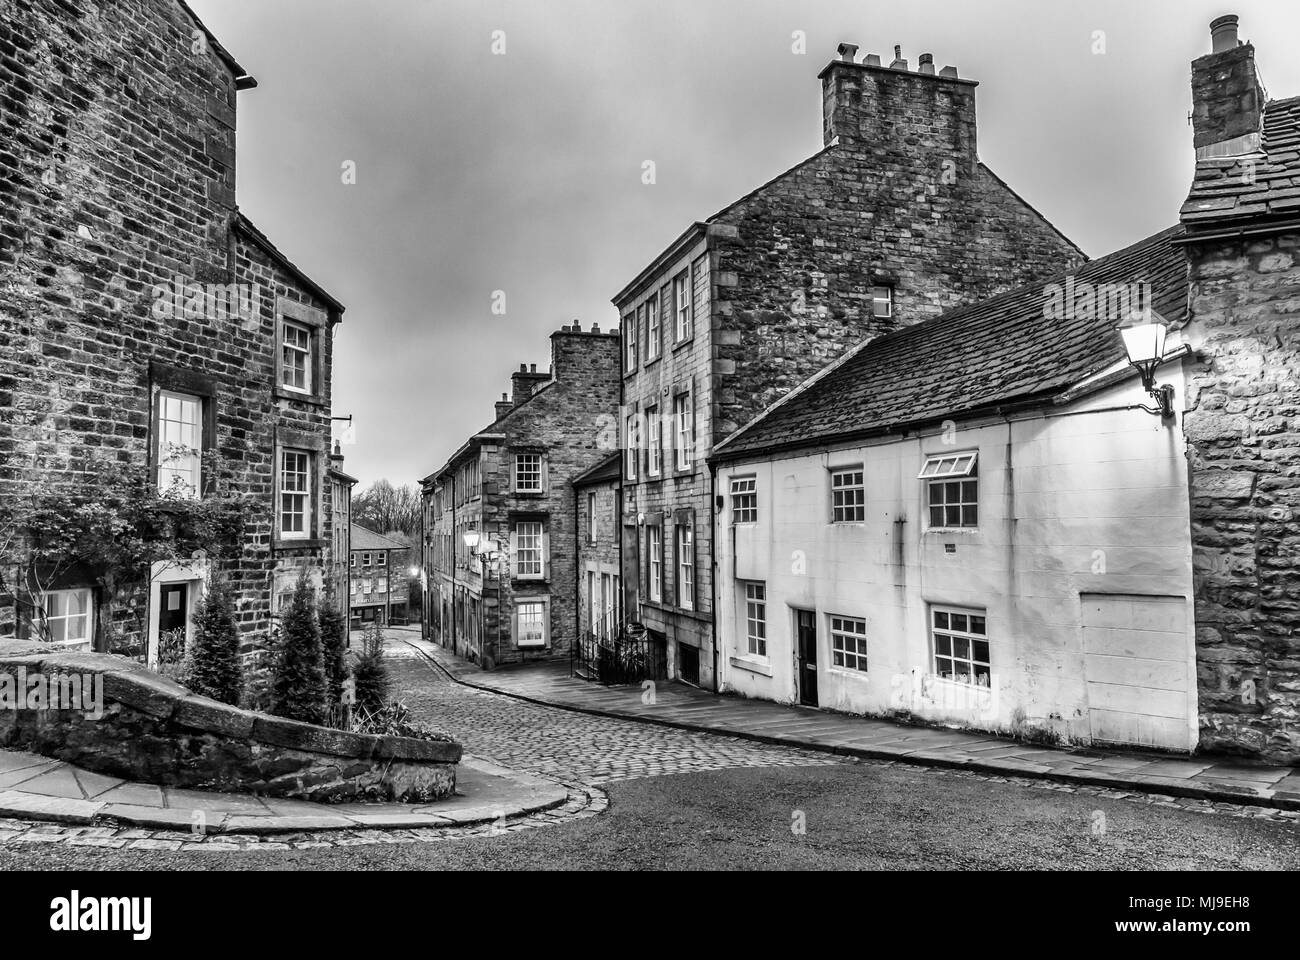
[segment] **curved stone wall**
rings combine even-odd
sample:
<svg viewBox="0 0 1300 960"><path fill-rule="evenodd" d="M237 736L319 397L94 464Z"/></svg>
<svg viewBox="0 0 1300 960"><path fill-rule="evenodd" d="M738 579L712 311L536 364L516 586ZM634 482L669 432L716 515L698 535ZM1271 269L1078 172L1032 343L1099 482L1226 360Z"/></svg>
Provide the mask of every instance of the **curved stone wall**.
<svg viewBox="0 0 1300 960"><path fill-rule="evenodd" d="M461 745L449 740L436 741L350 733L241 710L200 696L134 662L110 655L66 652L42 645L0 640L0 747L31 751L94 771L143 783L323 801L425 802L449 797L455 790L455 766L462 754Z"/></svg>

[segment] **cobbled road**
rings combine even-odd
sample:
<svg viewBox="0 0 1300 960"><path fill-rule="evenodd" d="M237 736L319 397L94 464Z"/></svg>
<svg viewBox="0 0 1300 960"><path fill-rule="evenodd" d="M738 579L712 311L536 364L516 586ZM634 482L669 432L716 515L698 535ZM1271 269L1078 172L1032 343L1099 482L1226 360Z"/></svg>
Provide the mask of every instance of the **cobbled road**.
<svg viewBox="0 0 1300 960"><path fill-rule="evenodd" d="M650 724L587 715L534 704L457 684L408 644L390 639L385 648L392 685L389 698L403 700L416 718L456 738L469 753L507 767L563 781L595 785L646 777L739 768L838 765L847 761L828 754L760 744L735 738L677 730Z"/></svg>

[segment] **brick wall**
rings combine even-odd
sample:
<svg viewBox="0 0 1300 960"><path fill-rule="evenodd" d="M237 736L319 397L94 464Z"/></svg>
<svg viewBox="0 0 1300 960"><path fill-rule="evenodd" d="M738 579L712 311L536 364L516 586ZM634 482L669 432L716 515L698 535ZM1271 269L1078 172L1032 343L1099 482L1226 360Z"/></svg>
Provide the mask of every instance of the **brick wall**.
<svg viewBox="0 0 1300 960"><path fill-rule="evenodd" d="M331 513L328 455L332 314L319 330L318 394L307 401L274 398L276 320L283 307L325 316L330 306L238 222L234 205L236 73L175 0L70 0L17 0L0 16L0 111L11 134L0 149L0 344L0 496L11 497L59 483L70 471L94 473L96 462L147 463L151 438L151 364L192 371L213 383L216 447L229 463L237 488L256 496L245 542L232 547L228 573L238 593L238 616L246 638L253 642L266 628L274 594L303 571L319 572L328 555ZM291 430L317 450L315 501L321 524L309 543L276 550L272 542L275 439ZM189 283L242 284L250 293L247 314L170 317L156 309L156 286L172 285L177 276ZM110 614L128 637L144 630L143 571L118 571L127 589Z"/></svg>
<svg viewBox="0 0 1300 960"><path fill-rule="evenodd" d="M1300 313L1300 231L1249 241L1202 242L1189 247L1193 321L1186 332L1199 360L1191 366L1185 427L1188 438L1197 623L1197 665L1202 749L1245 753L1277 764L1300 762L1300 597L1295 590L1300 578L1300 478L1294 465L1300 456L1300 342L1296 335L1296 318Z"/></svg>

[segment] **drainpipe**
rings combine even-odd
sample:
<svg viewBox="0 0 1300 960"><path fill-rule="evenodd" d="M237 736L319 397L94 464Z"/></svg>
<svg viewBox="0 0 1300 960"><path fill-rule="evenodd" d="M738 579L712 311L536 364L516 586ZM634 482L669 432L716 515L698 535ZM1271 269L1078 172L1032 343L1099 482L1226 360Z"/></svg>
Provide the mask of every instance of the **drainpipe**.
<svg viewBox="0 0 1300 960"><path fill-rule="evenodd" d="M719 691L717 622L719 609L718 598L718 566L716 560L716 544L715 539L717 528L716 520L717 512L717 466L711 462L710 467L711 490L709 504L710 538L711 543L712 569L710 638L712 651L713 677L713 691L716 695Z"/></svg>

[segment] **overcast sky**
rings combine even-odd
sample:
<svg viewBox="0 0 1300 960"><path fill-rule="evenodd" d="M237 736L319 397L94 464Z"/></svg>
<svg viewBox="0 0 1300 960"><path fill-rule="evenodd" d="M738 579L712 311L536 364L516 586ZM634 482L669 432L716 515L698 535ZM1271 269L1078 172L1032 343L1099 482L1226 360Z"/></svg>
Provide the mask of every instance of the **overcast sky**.
<svg viewBox="0 0 1300 960"><path fill-rule="evenodd" d="M977 81L980 158L1093 257L1172 225L1192 175L1189 62L1210 49L1208 23L1223 12L1237 12L1272 97L1300 96L1300 3L1181 0L1158 2L871 2L852 0L191 0L195 10L261 86L239 95L238 195L241 207L285 252L349 308L335 339L334 413L356 417L355 443L345 449L348 470L363 481L414 482L439 466L470 434L492 420L492 407L520 362L549 364L549 333L570 321L617 325L610 298L682 231L821 148L820 71L844 40L889 60L898 42L913 70L922 51ZM656 162L657 183L641 183L645 160ZM492 296L505 291L506 316L492 314ZM356 185L342 183L344 162L356 163ZM792 52L794 31L806 35L806 55ZM493 54L494 31L505 32L505 55Z"/></svg>

